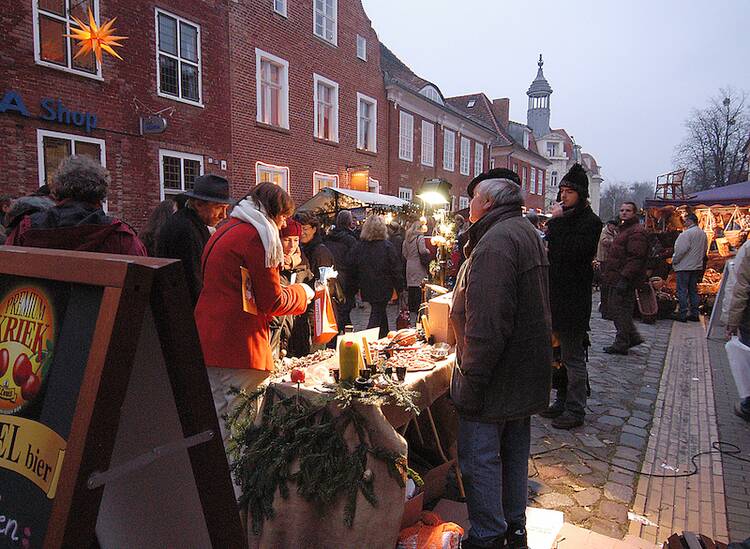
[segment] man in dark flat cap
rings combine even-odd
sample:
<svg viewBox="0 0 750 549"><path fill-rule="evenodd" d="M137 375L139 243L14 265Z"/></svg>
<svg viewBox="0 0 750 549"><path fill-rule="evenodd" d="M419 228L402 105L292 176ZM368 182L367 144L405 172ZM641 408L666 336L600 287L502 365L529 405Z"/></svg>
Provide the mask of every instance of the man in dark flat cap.
<svg viewBox="0 0 750 549"><path fill-rule="evenodd" d="M227 209L230 202L228 181L224 178L216 175L208 174L196 178L192 189L184 193L187 198L186 206L174 213L162 229L158 245L157 256L182 260L193 305L197 303L202 287L201 259L204 248L210 237L209 227L214 227L227 216Z"/></svg>

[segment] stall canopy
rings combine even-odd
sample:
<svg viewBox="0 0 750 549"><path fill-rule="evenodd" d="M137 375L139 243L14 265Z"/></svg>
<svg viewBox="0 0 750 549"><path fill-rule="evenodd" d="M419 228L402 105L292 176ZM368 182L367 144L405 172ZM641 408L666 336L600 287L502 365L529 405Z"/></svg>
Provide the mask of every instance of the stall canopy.
<svg viewBox="0 0 750 549"><path fill-rule="evenodd" d="M326 187L300 206L297 211L311 212L316 214L335 213L341 210L374 207L380 207L397 209L409 203L409 202L394 196L355 190Z"/></svg>
<svg viewBox="0 0 750 549"><path fill-rule="evenodd" d="M654 199L646 200L645 205L646 208L659 208L667 206L697 206L701 205L706 206L720 205L731 206L750 206L750 181L746 181L740 183L719 187L697 192L689 195L685 198L680 200L670 200Z"/></svg>

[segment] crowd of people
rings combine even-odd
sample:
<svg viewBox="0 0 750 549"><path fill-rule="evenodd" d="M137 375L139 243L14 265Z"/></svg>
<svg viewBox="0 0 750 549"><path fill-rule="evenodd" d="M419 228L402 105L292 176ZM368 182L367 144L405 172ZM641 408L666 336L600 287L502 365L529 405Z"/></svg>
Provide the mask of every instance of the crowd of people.
<svg viewBox="0 0 750 549"><path fill-rule="evenodd" d="M491 169L473 179L467 190L471 198L468 222L456 215L457 235L449 276L455 287L450 315L456 338L456 362L449 393L459 415L458 453L465 486L471 529L463 547L526 547L525 515L531 415L550 417L554 428L570 429L583 425L590 386L586 362L595 278L601 288L601 316L614 321L617 336L604 352L621 355L644 342L633 322L636 289L646 281L649 240L632 201L621 204L618 218L604 225L590 207L587 174L578 163L561 179L559 196L545 224L535 212L525 213L519 176L506 168ZM279 186L261 182L236 203L230 196L230 182L216 174L199 176L190 191L162 202L152 213L139 237L129 225L103 212L110 174L87 156L71 156L62 162L49 188L12 201L0 198L8 244L181 259L218 416L233 408L236 397L226 392L232 386L252 391L267 380L280 356L303 356L318 349L312 336L314 287L323 267L332 267L339 275L327 284L336 307L338 329L349 325L358 296L371 307L368 328L377 328L382 338L390 329L386 306L404 293L409 310L416 312L422 301L422 286L434 257L423 220L410 220L404 228L373 213L358 227L350 211L339 211L333 225L327 229L315 215L295 212L294 200ZM706 238L691 215L686 216L688 229L677 239L672 260L678 283L679 307L675 320L697 320L696 285L706 252ZM750 254L745 244L739 253L736 283L728 301L728 329L749 343ZM738 403L738 415L750 420L750 399ZM554 344L558 348L561 367L552 374ZM550 405L550 386L556 390Z"/></svg>

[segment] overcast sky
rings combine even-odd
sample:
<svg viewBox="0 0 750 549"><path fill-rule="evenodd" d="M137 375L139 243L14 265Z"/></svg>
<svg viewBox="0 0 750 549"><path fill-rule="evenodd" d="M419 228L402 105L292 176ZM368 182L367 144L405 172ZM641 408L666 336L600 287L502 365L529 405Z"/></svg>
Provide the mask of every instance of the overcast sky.
<svg viewBox="0 0 750 549"><path fill-rule="evenodd" d="M551 128L565 128L585 150L596 157L606 181L654 181L657 175L671 170L675 147L684 135L683 124L693 108L705 107L710 97L726 86L750 92L750 0L585 0L559 1L535 0L361 0L381 40L418 75L436 84L446 96L484 91L490 98L511 97L511 119L526 123L526 90L536 75L539 52L544 56L544 74L554 91L551 97Z"/></svg>

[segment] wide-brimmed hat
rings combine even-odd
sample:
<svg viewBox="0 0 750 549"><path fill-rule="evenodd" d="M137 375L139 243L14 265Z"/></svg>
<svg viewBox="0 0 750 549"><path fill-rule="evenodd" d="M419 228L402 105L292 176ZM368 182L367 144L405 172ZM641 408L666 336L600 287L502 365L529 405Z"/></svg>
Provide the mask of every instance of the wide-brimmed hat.
<svg viewBox="0 0 750 549"><path fill-rule="evenodd" d="M229 182L223 177L211 174L206 174L196 178L192 189L184 193L185 196L196 199L211 202L227 204L231 203L229 192Z"/></svg>

